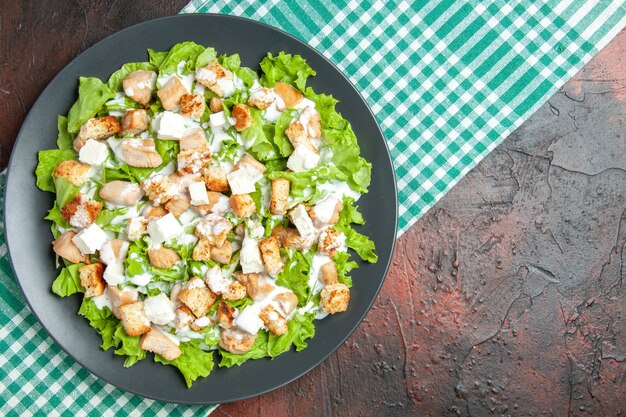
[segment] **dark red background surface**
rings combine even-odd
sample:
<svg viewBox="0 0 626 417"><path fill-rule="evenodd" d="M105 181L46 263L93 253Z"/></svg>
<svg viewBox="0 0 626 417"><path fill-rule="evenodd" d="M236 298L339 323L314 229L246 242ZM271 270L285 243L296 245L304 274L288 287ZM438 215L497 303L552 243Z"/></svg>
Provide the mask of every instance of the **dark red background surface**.
<svg viewBox="0 0 626 417"><path fill-rule="evenodd" d="M607 416L626 415L626 288L623 281L626 232L626 35L624 31L460 183L399 240L392 267L382 291L366 320L345 344L322 365L294 383L263 396L220 407L215 416L392 416L426 415L475 416L496 415ZM6 166L12 144L28 109L48 82L76 55L106 35L141 21L178 12L187 1L55 1L43 3L23 1L3 2L0 18L0 164Z"/></svg>

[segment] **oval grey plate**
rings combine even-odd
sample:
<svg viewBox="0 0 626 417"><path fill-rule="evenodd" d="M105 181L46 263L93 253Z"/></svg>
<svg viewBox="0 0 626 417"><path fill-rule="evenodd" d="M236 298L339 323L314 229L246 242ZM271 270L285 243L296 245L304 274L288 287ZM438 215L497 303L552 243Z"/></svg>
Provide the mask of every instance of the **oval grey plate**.
<svg viewBox="0 0 626 417"><path fill-rule="evenodd" d="M125 390L150 398L173 402L203 404L233 401L261 394L279 387L301 376L319 364L340 346L355 329L370 308L385 278L395 242L397 219L397 200L393 167L384 138L370 110L350 82L328 61L312 48L284 32L258 22L230 16L205 14L172 16L139 24L112 35L82 53L55 77L33 106L20 131L10 160L5 198L5 232L13 269L30 307L49 334L69 355L95 375ZM354 283L350 305L347 312L316 322L316 335L303 352L290 351L272 360L266 359L249 361L239 367L217 369L207 378L197 380L191 389L187 389L176 368L153 363L151 356L128 369L123 367L123 358L100 349L101 338L77 312L81 302L81 294L64 299L55 296L49 289L57 274L48 221L42 220L53 203L53 195L36 189L34 173L38 150L55 148L57 114L66 114L76 98L78 76L95 76L105 80L125 62L147 61L147 49L168 50L173 44L189 40L215 48L220 54L240 53L243 65L258 69L258 64L268 51L276 54L280 51L302 55L318 73L308 83L315 91L334 95L340 102L338 109L352 124L365 158L373 164L372 181L369 193L360 200L359 204L367 223L360 231L375 240L380 261L376 264L363 264L352 274Z"/></svg>

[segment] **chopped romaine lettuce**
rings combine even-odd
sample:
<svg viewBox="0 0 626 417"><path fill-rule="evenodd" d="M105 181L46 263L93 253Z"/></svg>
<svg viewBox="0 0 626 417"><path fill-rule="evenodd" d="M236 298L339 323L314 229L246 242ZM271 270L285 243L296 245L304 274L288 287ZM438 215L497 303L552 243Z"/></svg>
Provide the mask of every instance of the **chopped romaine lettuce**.
<svg viewBox="0 0 626 417"><path fill-rule="evenodd" d="M95 116L107 101L115 97L115 91L105 84L100 79L93 77L80 77L79 82L79 86L78 99L70 109L68 116L68 131L72 133L78 132L80 128L86 121Z"/></svg>

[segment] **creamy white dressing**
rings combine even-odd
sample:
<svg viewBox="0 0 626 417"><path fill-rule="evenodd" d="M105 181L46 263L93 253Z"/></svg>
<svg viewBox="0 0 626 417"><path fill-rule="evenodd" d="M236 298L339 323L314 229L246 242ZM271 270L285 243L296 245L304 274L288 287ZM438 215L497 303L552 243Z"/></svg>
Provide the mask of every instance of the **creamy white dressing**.
<svg viewBox="0 0 626 417"><path fill-rule="evenodd" d="M102 295L94 297L91 298L97 308L101 310L102 308L106 307L110 309L111 311L112 307L112 306L108 291L109 290L105 290Z"/></svg>
<svg viewBox="0 0 626 417"><path fill-rule="evenodd" d="M342 201L344 196L351 197L356 201L360 198L361 194L353 190L345 181L332 180L327 182L321 183L317 185L317 189L323 192L325 196L331 195L338 199Z"/></svg>
<svg viewBox="0 0 626 417"><path fill-rule="evenodd" d="M327 263L331 262L331 258L326 255L317 253L313 256L309 277L308 284L313 294L317 294L323 289L324 285L321 280L321 267Z"/></svg>
<svg viewBox="0 0 626 417"><path fill-rule="evenodd" d="M273 289L267 296L260 300L257 300L240 312L234 322L236 326L243 330L253 334L257 333L260 328L266 329L263 323L259 316L263 309L269 305L274 303L274 297L279 294L292 291L287 288L277 285L275 285L271 279L265 278L265 284L273 285Z"/></svg>

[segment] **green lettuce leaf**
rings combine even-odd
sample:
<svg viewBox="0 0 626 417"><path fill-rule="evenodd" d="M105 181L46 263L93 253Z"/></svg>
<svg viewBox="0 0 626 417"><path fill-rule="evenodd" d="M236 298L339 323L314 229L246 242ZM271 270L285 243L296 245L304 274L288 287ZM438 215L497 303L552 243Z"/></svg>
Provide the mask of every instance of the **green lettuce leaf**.
<svg viewBox="0 0 626 417"><path fill-rule="evenodd" d="M309 274L314 253L313 251L305 253L290 249L281 249L281 256L287 256L287 260L285 263L284 269L278 276L275 284L291 289L297 297L299 305L305 305L310 296L310 288L308 285Z"/></svg>
<svg viewBox="0 0 626 417"><path fill-rule="evenodd" d="M113 352L117 355L126 356L124 367L130 367L140 360L146 359L146 351L140 347L140 336L129 336L124 329L120 321L114 333L114 340L117 347L121 342L121 346Z"/></svg>
<svg viewBox="0 0 626 417"><path fill-rule="evenodd" d="M111 225L112 220L116 217L125 214L129 209L125 207L121 207L112 210L106 209L101 210L96 219L95 222L97 225L106 230L119 231L124 228L125 224L115 225Z"/></svg>
<svg viewBox="0 0 626 417"><path fill-rule="evenodd" d="M271 357L275 357L289 350L292 344L296 346L296 351L300 351L306 348L307 344L306 340L314 337L315 331L315 326L313 322L315 314L304 315L297 313L288 323L288 331L285 335L278 336L271 334L269 335L268 344L268 353Z"/></svg>
<svg viewBox="0 0 626 417"><path fill-rule="evenodd" d="M248 152L258 160L263 161L274 159L278 156L278 151L268 137L267 137L263 128L263 121L260 109L250 108L250 114L253 121L251 126L241 132L242 137L247 147L248 145Z"/></svg>
<svg viewBox="0 0 626 417"><path fill-rule="evenodd" d="M77 264L72 264L63 268L58 276L52 284L52 292L61 297L66 297L79 292L83 293L85 290L80 283L79 274L79 268L84 265L82 262Z"/></svg>
<svg viewBox="0 0 626 417"><path fill-rule="evenodd" d="M359 266L356 262L350 260L351 255L346 252L337 252L333 260L335 264L338 276L338 281L344 284L349 287L353 286L352 285L352 279L347 273Z"/></svg>
<svg viewBox="0 0 626 417"><path fill-rule="evenodd" d="M61 177L59 177L54 179L54 183L56 192L56 202L58 206L62 208L74 198L79 192L81 187L73 184Z"/></svg>
<svg viewBox="0 0 626 417"><path fill-rule="evenodd" d="M95 116L108 100L115 97L115 91L102 82L100 79L93 77L80 77L79 82L78 99L69 110L68 117L68 131L72 133L78 132L80 128L86 121Z"/></svg>
<svg viewBox="0 0 626 417"><path fill-rule="evenodd" d="M359 224L365 224L364 220L362 216L358 211L358 206L353 205L354 198L344 196L343 201L344 207L340 213L339 220L335 227L338 231L343 232L346 236L346 245L353 250L365 261L372 263L377 262L378 257L375 253L375 243L368 237L357 232L351 225L352 223Z"/></svg>
<svg viewBox="0 0 626 417"><path fill-rule="evenodd" d="M130 243L127 258L125 259L126 275L130 277L143 274L149 270L149 261L147 255L147 248L148 246L144 239L139 239Z"/></svg>
<svg viewBox="0 0 626 417"><path fill-rule="evenodd" d="M43 150L38 152L38 164L35 172L37 180L36 184L41 190L46 191L55 192L55 189L52 174L59 163L66 160L77 159L77 153L73 150L66 150L55 149L51 150Z"/></svg>
<svg viewBox="0 0 626 417"><path fill-rule="evenodd" d="M249 351L242 354L233 354L221 348L219 350L221 356L221 360L219 364L220 367L231 367L235 365L238 366L250 359L259 359L268 356L267 348L268 344L268 333L262 329L257 335L256 339L253 346Z"/></svg>
<svg viewBox="0 0 626 417"><path fill-rule="evenodd" d="M59 115L57 119L57 130L58 128L57 144L58 148L62 150L69 150L73 149L73 145L74 135L68 131L68 120L66 116Z"/></svg>
<svg viewBox="0 0 626 417"><path fill-rule="evenodd" d="M290 141L285 134L285 130L289 127L293 118L298 112L296 109L287 109L283 111L277 120L275 126L274 135L273 137L274 143L279 150L279 153L284 157L288 157L292 153L294 149Z"/></svg>
<svg viewBox="0 0 626 417"><path fill-rule="evenodd" d="M48 210L48 214L44 219L52 221L51 227L51 231L55 240L61 234L59 228L68 229L70 226L62 215L56 201L55 201L52 209Z"/></svg>
<svg viewBox="0 0 626 417"><path fill-rule="evenodd" d="M215 49L211 47L207 47L202 53L200 53L196 59L195 64L195 68L201 68L206 66L217 58Z"/></svg>
<svg viewBox="0 0 626 417"><path fill-rule="evenodd" d="M179 343L183 354L171 361L166 360L162 356L155 354L154 360L157 362L177 367L183 376L189 389L194 381L200 377L207 377L212 371L214 367L213 351L208 352L201 350L198 346L199 342L196 340Z"/></svg>
<svg viewBox="0 0 626 417"><path fill-rule="evenodd" d="M148 49L149 61L152 65L158 68L161 64L168 54L168 52L167 51L161 52L155 51L151 49Z"/></svg>
<svg viewBox="0 0 626 417"><path fill-rule="evenodd" d="M234 54L229 56L225 55L220 56L219 61L222 66L227 69L234 73L238 78L242 80L244 84L248 88L252 86L257 78L257 74L252 69L245 67L241 67L240 55Z"/></svg>
<svg viewBox="0 0 626 417"><path fill-rule="evenodd" d="M89 321L90 325L96 329L98 333L102 336L103 342L101 346L103 350L107 350L112 347L117 347L119 342L115 335L115 333L120 323L118 319L112 314L110 310L106 307L98 309L94 302L89 298L83 298L83 301L79 310L78 314L84 317Z"/></svg>
<svg viewBox="0 0 626 417"><path fill-rule="evenodd" d="M125 78L131 73L138 70L152 71L156 72L158 68L150 62L133 62L124 64L121 68L113 73L110 77L106 85L111 89L115 91L122 91L122 83Z"/></svg>
<svg viewBox="0 0 626 417"><path fill-rule="evenodd" d="M158 66L159 72L161 75L168 74L172 74L177 72L177 68L179 64L183 60L193 64L193 68L189 67L188 70L192 70L195 69L195 62L199 55L205 51L205 47L196 43L191 41L175 44L168 52L166 56L157 64L153 60L151 55L150 58L150 62ZM155 56L155 60L161 59L161 55Z"/></svg>
<svg viewBox="0 0 626 417"><path fill-rule="evenodd" d="M268 87L273 87L277 81L285 82L295 86L304 93L306 85L307 77L316 75L316 73L306 62L301 56L297 55L286 54L282 52L274 57L270 52L263 60L260 65L264 74L261 78L261 84Z"/></svg>
<svg viewBox="0 0 626 417"><path fill-rule="evenodd" d="M289 171L273 171L268 174L268 179L285 178L290 181L290 195L294 198L308 200L317 195L317 185L332 180L337 180L346 181L346 174L337 168L330 165L321 165L311 170L297 173Z"/></svg>

